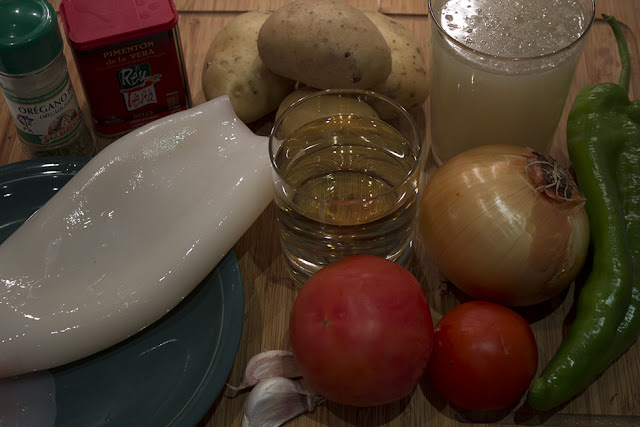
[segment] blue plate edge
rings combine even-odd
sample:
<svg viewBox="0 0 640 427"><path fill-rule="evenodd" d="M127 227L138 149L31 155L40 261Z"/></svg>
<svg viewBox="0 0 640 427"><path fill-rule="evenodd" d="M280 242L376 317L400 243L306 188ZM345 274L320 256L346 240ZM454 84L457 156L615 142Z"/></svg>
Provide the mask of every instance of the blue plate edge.
<svg viewBox="0 0 640 427"><path fill-rule="evenodd" d="M219 396L234 365L241 340L244 323L244 310L245 306L244 293L244 286L237 257L232 248L212 271L219 275L224 276L221 272L215 271L220 268L229 269L236 279L228 282L228 286L222 281L224 293L225 307L236 307L233 303L227 304L227 292L230 297L237 305L237 310L224 309L223 324L229 324L233 327L222 330L225 349L228 345L233 351L223 354L216 368L223 371L225 375L220 377L226 379L220 383L213 381L203 381L205 385L199 389L195 397L174 419L169 422L168 426L182 426L186 424L195 425L205 417ZM211 377L213 370L208 370L206 377Z"/></svg>
<svg viewBox="0 0 640 427"><path fill-rule="evenodd" d="M219 396L233 367L242 337L242 333L244 325L244 310L245 306L244 285L237 257L232 248L212 270L210 274L225 275L215 271L220 268L233 275L233 280L221 281L224 301L223 325L229 326L221 330L221 342L226 350L219 359L213 358L199 386L193 392L193 398L168 422L167 426L182 425L196 425L205 417ZM80 156L64 156L56 157L29 159L11 163L4 165L0 165L0 179L20 179L31 173L44 170L48 173L50 168L52 174L67 175L74 175L92 158ZM212 367L216 367L216 376L223 378L220 382L213 378ZM216 359L218 363L213 366ZM224 371L224 376L220 375Z"/></svg>
<svg viewBox="0 0 640 427"><path fill-rule="evenodd" d="M56 165L65 164L72 169L59 172L66 174L75 174L87 163L92 159L90 157L76 156L60 156L58 157L51 157L28 159L6 164L0 166L0 178L4 178L6 176L10 176L17 173L22 174L27 170L35 168L41 170L44 165L51 164L52 168Z"/></svg>

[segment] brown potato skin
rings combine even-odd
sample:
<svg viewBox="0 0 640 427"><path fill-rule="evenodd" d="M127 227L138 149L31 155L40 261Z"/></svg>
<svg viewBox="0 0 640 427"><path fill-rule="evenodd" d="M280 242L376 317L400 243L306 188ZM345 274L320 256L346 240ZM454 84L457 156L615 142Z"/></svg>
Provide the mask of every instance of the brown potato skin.
<svg viewBox="0 0 640 427"><path fill-rule="evenodd" d="M381 13L371 10L362 10L376 26L384 37L391 49L392 61L392 70L388 77L385 81L369 88L393 99L408 110L421 106L429 96L430 90L430 78L424 53L422 47L415 37L414 33L393 19Z"/></svg>
<svg viewBox="0 0 640 427"><path fill-rule="evenodd" d="M295 0L277 9L265 22L258 35L258 51L262 60L272 72L320 89L337 88L369 88L384 81L391 71L391 50L381 33L362 11L340 0Z"/></svg>
<svg viewBox="0 0 640 427"><path fill-rule="evenodd" d="M295 102L296 102L306 96L318 91L319 90L314 88L308 87L303 87L293 91L283 99L276 112L275 117L276 121L282 113Z"/></svg>
<svg viewBox="0 0 640 427"><path fill-rule="evenodd" d="M251 11L237 16L231 21L216 35L206 54L202 74L202 87L206 101L224 95L228 95L238 117L246 124L259 119L276 109L284 97L294 90L295 81L271 72L262 61L258 53L257 42L258 33L264 22L271 16L271 12L263 11Z"/></svg>
<svg viewBox="0 0 640 427"><path fill-rule="evenodd" d="M379 118L377 111L364 101L354 98L344 98L337 95L327 95L301 105L293 112L289 113L289 117L282 126L278 134L286 137L305 124L318 119L327 117L338 113L349 114ZM275 117L276 123L278 119L290 106L304 97L320 91L314 88L306 87L297 90L288 95L282 102L276 113Z"/></svg>

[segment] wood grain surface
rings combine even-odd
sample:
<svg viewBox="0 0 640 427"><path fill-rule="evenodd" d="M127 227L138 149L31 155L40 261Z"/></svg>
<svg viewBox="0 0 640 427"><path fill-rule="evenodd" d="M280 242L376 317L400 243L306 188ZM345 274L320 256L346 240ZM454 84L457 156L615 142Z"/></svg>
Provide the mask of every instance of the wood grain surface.
<svg viewBox="0 0 640 427"><path fill-rule="evenodd" d="M425 377L411 395L402 401L380 407L359 409L328 403L288 424L292 426L453 426L462 424L541 425L569 425L640 426L640 344L636 343L627 351L583 393L559 409L543 413L534 411L523 401L508 410L490 413L465 412L452 407L436 392ZM244 366L251 356L263 350L289 348L288 329L288 313L299 288L285 270L279 245L274 208L271 204L233 248L239 259L245 292L245 318L240 347L228 383L239 384ZM256 9L274 10L288 0L174 0L180 12L179 27L191 91L196 104L204 101L201 86L201 73L204 57L209 44L219 30L241 12ZM591 30L555 140L552 152L563 163L568 164L564 135L567 111L579 89L588 84L617 80L620 66L616 45L608 25L601 19L597 19ZM551 358L566 333L572 314L574 290L573 284L566 293L541 305L519 310L530 322L539 345L539 370ZM410 268L419 279L427 293L435 322L450 308L467 299L445 282L417 240ZM630 49L632 61L631 99L640 99L640 0L598 0L597 14L605 13L615 15L622 24ZM428 52L428 21L427 0L348 0L353 6L379 10L390 15L412 30ZM222 393L214 402L198 427L240 426L246 394L231 398ZM0 105L0 165L26 159L15 133L4 99ZM415 112L423 128L425 153L430 145L427 102L422 110ZM72 56L65 45L71 76L84 109L88 113ZM424 176L425 180L432 165L430 158ZM101 138L98 142L103 146L112 141ZM60 0L54 0L56 9Z"/></svg>

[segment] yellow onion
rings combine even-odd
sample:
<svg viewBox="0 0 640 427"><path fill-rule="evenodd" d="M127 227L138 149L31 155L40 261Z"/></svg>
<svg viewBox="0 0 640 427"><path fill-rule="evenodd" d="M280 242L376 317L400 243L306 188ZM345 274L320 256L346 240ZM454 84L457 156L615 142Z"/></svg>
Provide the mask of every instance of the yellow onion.
<svg viewBox="0 0 640 427"><path fill-rule="evenodd" d="M571 284L584 264L589 244L589 226L583 198L570 174L554 160L526 148L508 145L488 145L466 151L446 162L430 178L421 196L420 215L420 231L429 254L446 278L471 297L513 306L523 306L536 304L556 295Z"/></svg>

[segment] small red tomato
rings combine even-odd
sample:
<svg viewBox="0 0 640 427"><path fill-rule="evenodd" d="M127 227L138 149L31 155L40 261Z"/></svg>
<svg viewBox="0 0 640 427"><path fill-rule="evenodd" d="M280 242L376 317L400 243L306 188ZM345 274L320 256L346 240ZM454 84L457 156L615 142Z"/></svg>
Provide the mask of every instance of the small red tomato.
<svg viewBox="0 0 640 427"><path fill-rule="evenodd" d="M294 358L303 377L313 390L333 402L356 406L370 406L388 403L402 398L413 390L426 370L433 343L433 323L425 293L416 278L404 268L381 257L358 255L336 261L318 271L302 287L294 303L290 316L290 339Z"/></svg>
<svg viewBox="0 0 640 427"><path fill-rule="evenodd" d="M434 338L434 346L428 370L430 380L444 397L459 407L470 410L487 411L504 409L516 403L526 391L537 370L538 354L534 334L525 319L513 310L498 304L481 301L472 301L455 307L445 314L435 327Z"/></svg>

